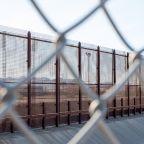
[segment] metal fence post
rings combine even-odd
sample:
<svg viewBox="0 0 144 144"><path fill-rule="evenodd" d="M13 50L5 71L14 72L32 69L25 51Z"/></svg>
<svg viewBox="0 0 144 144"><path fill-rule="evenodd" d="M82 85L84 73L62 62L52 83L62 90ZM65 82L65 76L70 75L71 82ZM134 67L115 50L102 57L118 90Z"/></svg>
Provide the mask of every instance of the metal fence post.
<svg viewBox="0 0 144 144"><path fill-rule="evenodd" d="M10 132L13 133L14 133L14 129L12 121L10 124Z"/></svg>
<svg viewBox="0 0 144 144"><path fill-rule="evenodd" d="M129 82L128 80L127 86L127 90L128 104L128 117L130 114L130 93ZM129 69L129 53L127 53L127 69Z"/></svg>
<svg viewBox="0 0 144 144"><path fill-rule="evenodd" d="M45 129L45 119L46 115L45 108L45 103L43 101L42 106L42 111L43 115L42 122L42 128Z"/></svg>
<svg viewBox="0 0 144 144"><path fill-rule="evenodd" d="M121 98L121 117L123 117L124 110L123 109L123 105L124 107L123 102L123 98Z"/></svg>
<svg viewBox="0 0 144 144"><path fill-rule="evenodd" d="M60 126L59 125L60 119L60 57L58 56L56 56L56 114L57 112L56 121L56 127Z"/></svg>
<svg viewBox="0 0 144 144"><path fill-rule="evenodd" d="M97 50L97 93L100 97L100 47L98 45Z"/></svg>
<svg viewBox="0 0 144 144"><path fill-rule="evenodd" d="M78 46L78 68L79 74L79 78L81 78L81 44L79 41ZM79 124L81 124L82 118L82 113L81 115L82 107L82 98L81 89L79 85Z"/></svg>
<svg viewBox="0 0 144 144"><path fill-rule="evenodd" d="M109 119L109 108L107 104L107 108L106 119Z"/></svg>
<svg viewBox="0 0 144 144"><path fill-rule="evenodd" d="M31 73L31 35L30 30L27 34L27 74L30 73ZM28 125L30 125L31 121L30 123L31 119L31 81L29 81L28 84L27 88L28 100L28 118L29 116L28 121Z"/></svg>
<svg viewBox="0 0 144 144"><path fill-rule="evenodd" d="M139 89L140 101L140 106L139 113L142 113L142 103L141 90L141 65L139 68Z"/></svg>
<svg viewBox="0 0 144 144"><path fill-rule="evenodd" d="M134 97L134 116L136 113L136 99Z"/></svg>
<svg viewBox="0 0 144 144"><path fill-rule="evenodd" d="M117 83L116 82L116 57L115 50L113 50L112 62L112 66L113 72L112 71L113 75L113 84ZM114 109L114 118L116 118L116 105L117 107L116 100L116 96L113 101Z"/></svg>
<svg viewBox="0 0 144 144"><path fill-rule="evenodd" d="M70 115L71 111L70 101L68 101L68 124L69 126L71 122L70 118L71 120L70 116L71 117Z"/></svg>

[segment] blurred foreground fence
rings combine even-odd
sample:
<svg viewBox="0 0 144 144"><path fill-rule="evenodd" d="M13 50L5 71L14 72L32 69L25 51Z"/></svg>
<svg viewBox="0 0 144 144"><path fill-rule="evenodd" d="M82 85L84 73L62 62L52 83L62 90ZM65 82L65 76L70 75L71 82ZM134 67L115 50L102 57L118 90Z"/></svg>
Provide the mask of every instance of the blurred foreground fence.
<svg viewBox="0 0 144 144"><path fill-rule="evenodd" d="M32 77L30 83L23 83L17 90L19 94L15 108L30 127L40 127L44 128L47 126L54 125L59 126L59 124L70 124L74 122L78 122L80 123L89 119L88 108L91 101L81 90L79 85L76 80L72 75L62 59L57 59L54 57L51 61L44 66L36 75ZM131 54L125 52L104 48L102 47L89 45L78 42L71 42L65 46L64 53L71 66L83 81L99 95L103 94L108 89L115 84L118 79L121 78L121 74L125 72L129 67ZM55 50L54 42L43 38L35 37L29 32L25 35L13 34L5 32L0 32L0 79L6 83L15 84L20 79L27 77L29 68L32 72L37 67L43 63L46 58L52 54ZM139 76L143 71L141 66L137 71L117 94L114 100L108 103L108 109L106 118L113 117L120 117L141 114L144 110L144 94L141 90L141 82ZM12 132L16 129L9 118L7 115L0 125L0 132L10 131Z"/></svg>

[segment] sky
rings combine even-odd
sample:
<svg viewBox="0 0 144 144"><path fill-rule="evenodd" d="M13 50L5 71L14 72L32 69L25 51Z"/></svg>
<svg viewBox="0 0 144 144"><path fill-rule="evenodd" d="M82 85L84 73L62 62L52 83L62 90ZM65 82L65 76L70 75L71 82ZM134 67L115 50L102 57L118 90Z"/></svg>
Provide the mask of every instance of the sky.
<svg viewBox="0 0 144 144"><path fill-rule="evenodd" d="M109 0L106 6L114 20L130 44L134 47L138 49L144 47L144 15L143 17L144 9L144 0ZM57 35L49 28L36 11L31 4L29 0L0 0L0 25L5 26L16 28L24 30L47 34L53 36ZM69 39L83 42L102 46L117 49L124 50L126 47L121 42L111 26L104 13L102 10L100 10L97 12L85 22L77 28L73 30L67 34L67 38ZM37 1L45 13L55 26L61 31L65 30L67 28L99 3L99 0L42 0L37 0Z"/></svg>

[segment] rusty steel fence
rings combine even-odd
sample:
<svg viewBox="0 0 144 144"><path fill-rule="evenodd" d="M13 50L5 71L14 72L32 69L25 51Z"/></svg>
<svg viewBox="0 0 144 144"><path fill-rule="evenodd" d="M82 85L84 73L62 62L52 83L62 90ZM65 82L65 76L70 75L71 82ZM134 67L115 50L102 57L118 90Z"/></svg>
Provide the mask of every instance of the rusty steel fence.
<svg viewBox="0 0 144 144"><path fill-rule="evenodd" d="M1 47L0 52L0 87L0 115L1 121L0 128L1 132L6 131L10 131L12 132L18 129L26 136L31 143L40 144L41 142L33 132L27 127L40 127L44 128L50 125L54 125L58 126L64 123L70 124L76 122L88 121L80 130L69 142L69 144L74 144L84 142L93 132L97 127L101 130L111 143L116 144L120 143L108 127L104 121L104 118L129 116L143 113L144 107L144 103L142 87L143 81L142 77L143 71L142 63L143 59L142 53L143 49L138 51L129 44L121 33L111 17L106 7L107 0L101 0L98 5L76 23L61 33L54 25L53 25L40 8L36 1L31 0L31 2L48 26L57 34L57 38L54 42L33 36L29 31L27 35L19 35L2 32L0 34L0 43ZM66 35L69 32L89 18L92 14L96 13L101 8L122 41L133 54L104 48L98 46L94 48L88 47L79 42L74 44L67 42ZM130 57L134 55L133 59ZM88 114L88 107L90 116Z"/></svg>
<svg viewBox="0 0 144 144"><path fill-rule="evenodd" d="M34 76L31 79L29 83L25 83L17 89L19 96L17 100L15 108L31 127L40 127L44 128L51 125L68 124L75 122L79 122L80 123L89 119L88 108L91 101L80 88L76 79L72 75L62 59L57 62L55 57ZM102 95L108 89L114 85L119 77L129 68L129 53L124 52L111 49L107 49L99 46L91 47L80 42L73 42L73 44L67 44L65 48L64 53L72 67L82 80L98 95ZM32 36L29 31L25 36L13 34L7 32L0 32L1 50L0 49L1 66L1 80L9 84L15 84L20 79L26 77L29 69L32 71L42 63L55 49L52 41ZM144 100L139 77L139 74L134 75L118 93L116 98L108 103L108 108L106 118L113 117L126 116L142 113ZM9 119L4 119L1 125L1 132L9 131L13 132L15 129ZM139 66L138 73L141 70ZM71 56L71 60L67 58Z"/></svg>

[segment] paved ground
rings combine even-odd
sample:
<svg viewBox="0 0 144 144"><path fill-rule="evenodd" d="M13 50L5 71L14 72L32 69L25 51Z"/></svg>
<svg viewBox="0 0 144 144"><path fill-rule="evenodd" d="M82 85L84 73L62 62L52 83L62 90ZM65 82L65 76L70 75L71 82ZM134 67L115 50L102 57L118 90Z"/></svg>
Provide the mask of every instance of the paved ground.
<svg viewBox="0 0 144 144"><path fill-rule="evenodd" d="M120 140L121 144L144 144L144 117L140 116L142 117L134 117L127 119L128 118L124 118L120 120L115 120L109 121L107 122L109 126L113 131L118 138ZM54 127L48 128L46 130L42 130L40 129L34 130L40 140L43 141L44 144L66 144L80 128L83 125L73 124L70 126L62 126L58 128ZM28 144L28 142L26 138L21 134L17 133L12 134L8 133L2 133L4 134L0 134L0 144ZM109 142L103 137L103 136L101 132L97 129L90 138L86 140L84 138L82 143L81 141L81 144L104 144Z"/></svg>

